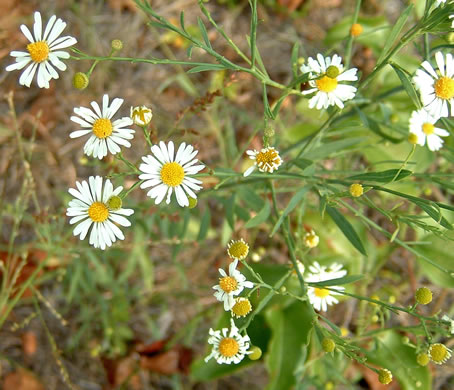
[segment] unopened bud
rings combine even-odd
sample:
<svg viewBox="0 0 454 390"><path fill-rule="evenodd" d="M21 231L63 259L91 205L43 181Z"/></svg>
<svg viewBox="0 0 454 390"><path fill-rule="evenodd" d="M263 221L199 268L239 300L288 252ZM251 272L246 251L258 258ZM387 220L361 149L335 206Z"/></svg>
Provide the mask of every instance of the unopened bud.
<svg viewBox="0 0 454 390"><path fill-rule="evenodd" d="M87 75L85 73L81 72L78 72L74 74L73 79L73 85L76 89L80 90L84 90L89 84L89 79Z"/></svg>

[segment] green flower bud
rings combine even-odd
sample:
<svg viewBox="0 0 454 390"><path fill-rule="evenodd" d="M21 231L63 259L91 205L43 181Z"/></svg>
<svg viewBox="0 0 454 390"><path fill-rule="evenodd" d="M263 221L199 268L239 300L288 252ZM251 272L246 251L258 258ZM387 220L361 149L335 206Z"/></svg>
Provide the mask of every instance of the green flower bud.
<svg viewBox="0 0 454 390"><path fill-rule="evenodd" d="M78 72L74 74L73 79L73 85L76 89L83 90L89 85L89 79L87 75L85 73L81 72Z"/></svg>

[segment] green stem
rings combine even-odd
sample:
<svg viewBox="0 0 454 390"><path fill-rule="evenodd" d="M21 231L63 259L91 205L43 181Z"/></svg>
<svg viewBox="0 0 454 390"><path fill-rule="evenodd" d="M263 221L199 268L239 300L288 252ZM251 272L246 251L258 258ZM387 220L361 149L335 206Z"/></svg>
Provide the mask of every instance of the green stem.
<svg viewBox="0 0 454 390"><path fill-rule="evenodd" d="M350 66L351 61L352 53L353 40L354 38L350 32L346 47L345 54L345 67L347 70ZM361 5L362 0L357 0L356 3L355 9L352 21L352 25L356 23L357 23L359 13Z"/></svg>

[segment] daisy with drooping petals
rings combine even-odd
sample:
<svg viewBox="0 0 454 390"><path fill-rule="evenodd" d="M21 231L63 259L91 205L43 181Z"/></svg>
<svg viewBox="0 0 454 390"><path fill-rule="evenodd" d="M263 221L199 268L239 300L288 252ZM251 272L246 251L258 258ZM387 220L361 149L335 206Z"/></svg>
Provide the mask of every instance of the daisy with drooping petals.
<svg viewBox="0 0 454 390"><path fill-rule="evenodd" d="M254 160L254 164L245 171L243 175L248 176L254 171L256 166L258 167L259 171L264 172L273 173L274 170L277 170L283 161L278 152L274 147L267 147L260 150L261 151L254 150L250 150L246 151L250 159Z"/></svg>
<svg viewBox="0 0 454 390"><path fill-rule="evenodd" d="M67 59L70 57L69 53L59 50L72 46L78 42L75 38L68 36L59 37L67 24L60 19L57 19L55 15L50 18L43 33L42 26L42 21L40 12L35 12L34 17L33 35L25 25L21 25L22 32L30 42L27 46L27 52L17 51L12 51L10 55L16 58L16 62L7 67L5 71L21 70L31 62L31 63L22 73L19 79L20 84L29 88L36 72L37 74L37 83L40 88L49 88L49 81L52 79L58 79L59 75L54 68L55 67L62 71L66 70L66 66L60 59Z"/></svg>
<svg viewBox="0 0 454 390"><path fill-rule="evenodd" d="M250 339L248 335L243 336L242 337L232 318L231 323L231 328L225 328L215 331L210 328L209 333L210 336L208 340L209 344L213 345L212 353L205 358L205 362L207 362L214 357L219 364L225 364L238 363L243 359L245 355L252 353L252 351L248 351Z"/></svg>
<svg viewBox="0 0 454 390"><path fill-rule="evenodd" d="M125 127L133 124L133 120L129 117L125 117L112 121L112 117L117 113L124 100L116 97L109 106L109 97L106 93L103 97L102 111L96 101L91 102L92 110L85 107L74 108L74 113L80 116L70 116L71 121L77 123L84 128L70 133L70 138L76 138L90 134L91 135L84 147L84 152L86 155L101 159L107 155L108 151L114 155L122 151L118 145L128 147L132 146L128 140L133 138L135 131Z"/></svg>
<svg viewBox="0 0 454 390"><path fill-rule="evenodd" d="M95 247L103 250L112 245L117 239L122 240L125 238L122 232L116 224L127 227L132 224L123 216L130 216L135 212L131 209L122 209L122 199L117 195L124 189L121 186L114 189L110 180L106 180L103 188L103 179L99 176L94 177L90 176L88 181L76 182L77 189L70 188L68 192L76 198L71 200L68 206L66 215L71 217L70 224L80 223L75 228L73 233L76 236L80 235L80 240L85 239L91 227L91 232L89 238L89 243Z"/></svg>
<svg viewBox="0 0 454 390"><path fill-rule="evenodd" d="M197 198L195 191L200 191L202 182L190 176L199 172L205 167L203 164L195 165L199 160L194 158L199 152L184 142L180 145L175 155L175 148L173 142L169 141L167 146L162 140L159 145L154 145L150 148L153 155L149 155L142 157L143 162L139 168L142 173L138 178L145 181L140 186L141 189L152 187L148 192L147 195L155 200L155 204L160 204L167 194L166 203L170 203L172 193L175 192L176 197L178 204L182 207L190 206L188 196L194 199Z"/></svg>
<svg viewBox="0 0 454 390"><path fill-rule="evenodd" d="M317 78L309 81L309 85L311 88L302 92L303 95L317 93L309 101L309 108L325 109L336 104L341 110L344 106L343 102L354 98L357 88L350 85L339 83L347 81L357 81L357 69L354 68L344 71L341 57L335 54L332 58L328 57L324 58L321 54L317 54L317 61L309 56L308 65L303 64L300 70L304 73L310 73L311 76Z"/></svg>
<svg viewBox="0 0 454 390"><path fill-rule="evenodd" d="M223 276L219 279L219 285L214 286L213 289L217 291L214 294L218 301L224 302L224 311L230 311L235 304L235 296L239 295L243 290L245 288L252 288L254 283L247 281L245 276L239 272L236 268L238 264L238 260L237 259L230 263L229 268L229 275L223 269L219 269L219 273Z"/></svg>
<svg viewBox="0 0 454 390"><path fill-rule="evenodd" d="M427 138L427 143L429 150L434 151L439 150L442 146L444 141L439 137L444 137L449 136L449 132L443 129L434 126L438 119L429 114L426 110L422 109L421 110L413 112L409 121L409 127L410 133L414 134L417 138L417 142L420 146L424 146Z"/></svg>
<svg viewBox="0 0 454 390"><path fill-rule="evenodd" d="M449 116L449 105L451 108L451 115L454 115L454 61L452 55L447 53L445 58L441 52L437 52L435 55L438 71L435 71L428 61L424 61L421 65L424 69L418 69L413 79L416 86L419 89L422 102L425 108L432 116L437 118Z"/></svg>
<svg viewBox="0 0 454 390"><path fill-rule="evenodd" d="M309 301L316 310L327 311L327 307L330 305L337 304L339 301L333 296L341 294L332 290L343 291L345 287L339 286L329 286L330 290L320 287L308 286L308 293ZM342 270L342 265L335 263L329 267L321 266L318 262L314 262L309 268L310 273L308 275L305 279L306 282L312 283L325 281L340 278L346 275L347 271Z"/></svg>

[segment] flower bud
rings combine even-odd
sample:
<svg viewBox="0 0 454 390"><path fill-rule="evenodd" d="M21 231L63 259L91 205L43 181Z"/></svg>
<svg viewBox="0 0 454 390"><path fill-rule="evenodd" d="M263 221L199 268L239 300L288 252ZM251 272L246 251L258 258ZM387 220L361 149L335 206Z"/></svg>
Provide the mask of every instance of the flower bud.
<svg viewBox="0 0 454 390"><path fill-rule="evenodd" d="M89 84L89 79L87 75L85 73L81 72L78 72L74 74L73 79L73 85L76 89L80 90L84 90Z"/></svg>
<svg viewBox="0 0 454 390"><path fill-rule="evenodd" d="M262 350L257 346L253 346L248 350L253 352L248 355L248 356L250 360L259 360L262 355Z"/></svg>
<svg viewBox="0 0 454 390"><path fill-rule="evenodd" d="M416 302L419 304L425 305L430 303L432 300L432 294L431 290L425 287L421 287L416 291L415 296Z"/></svg>
<svg viewBox="0 0 454 390"><path fill-rule="evenodd" d="M118 51L122 50L123 46L123 42L122 41L118 39L115 39L111 41L111 48L116 51Z"/></svg>
<svg viewBox="0 0 454 390"><path fill-rule="evenodd" d="M139 126L145 126L149 124L152 118L152 110L149 108L145 106L138 106L136 107L131 107L130 112L130 116L134 123L135 124Z"/></svg>

